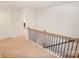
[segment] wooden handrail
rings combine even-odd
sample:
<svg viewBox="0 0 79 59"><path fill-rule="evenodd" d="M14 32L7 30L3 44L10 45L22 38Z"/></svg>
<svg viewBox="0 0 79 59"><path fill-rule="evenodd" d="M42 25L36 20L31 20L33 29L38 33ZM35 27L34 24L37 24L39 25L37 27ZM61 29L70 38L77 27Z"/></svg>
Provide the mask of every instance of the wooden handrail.
<svg viewBox="0 0 79 59"><path fill-rule="evenodd" d="M45 33L43 31L35 29L27 28L29 30L35 31L41 33Z"/></svg>
<svg viewBox="0 0 79 59"><path fill-rule="evenodd" d="M40 30L28 28L26 29L30 30L41 33L51 35L58 36L62 37L67 38L70 40L73 39L77 39L75 38L70 37L57 34L48 32L45 32Z"/></svg>

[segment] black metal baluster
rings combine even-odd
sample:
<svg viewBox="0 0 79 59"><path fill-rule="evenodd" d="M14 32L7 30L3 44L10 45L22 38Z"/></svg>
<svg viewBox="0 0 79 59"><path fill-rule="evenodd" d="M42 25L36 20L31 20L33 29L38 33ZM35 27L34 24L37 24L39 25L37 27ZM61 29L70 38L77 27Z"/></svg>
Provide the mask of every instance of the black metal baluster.
<svg viewBox="0 0 79 59"><path fill-rule="evenodd" d="M60 53L61 49L61 45L63 44L59 44L59 53L58 51L60 57L60 55L61 51ZM61 43L61 36L59 36L59 43Z"/></svg>
<svg viewBox="0 0 79 59"><path fill-rule="evenodd" d="M47 33L47 46L49 46L49 40L48 42L49 36ZM47 48L50 49L50 47Z"/></svg>
<svg viewBox="0 0 79 59"><path fill-rule="evenodd" d="M58 36L56 36L56 44L57 44L59 43L57 42L58 40ZM55 53L57 53L57 45L55 47Z"/></svg>
<svg viewBox="0 0 79 59"><path fill-rule="evenodd" d="M50 46L50 34L48 34L48 46ZM51 51L51 47L49 47L50 52Z"/></svg>
<svg viewBox="0 0 79 59"><path fill-rule="evenodd" d="M47 41L46 46L48 46L48 34L46 34L46 39Z"/></svg>
<svg viewBox="0 0 79 59"><path fill-rule="evenodd" d="M58 54L59 56L60 44L58 46ZM60 36L59 37L59 42L58 43L60 43Z"/></svg>
<svg viewBox="0 0 79 59"><path fill-rule="evenodd" d="M55 50L56 52L56 45L54 47L55 51L54 49L55 54L56 54ZM55 39L54 41L55 43L56 44L56 36L54 37Z"/></svg>
<svg viewBox="0 0 79 59"><path fill-rule="evenodd" d="M56 41L57 37L55 35L55 45L56 43ZM55 46L55 54L56 52L56 45Z"/></svg>
<svg viewBox="0 0 79 59"><path fill-rule="evenodd" d="M40 34L40 39L41 37L40 41L42 42L43 49L44 47L44 35L42 33L38 33Z"/></svg>
<svg viewBox="0 0 79 59"><path fill-rule="evenodd" d="M64 45L63 56L61 57L65 57L65 53L66 47L66 43L64 43Z"/></svg>
<svg viewBox="0 0 79 59"><path fill-rule="evenodd" d="M37 36L36 34L35 36L39 38L40 41L41 37L41 33L38 32ZM37 40L35 43L39 44L38 39Z"/></svg>
<svg viewBox="0 0 79 59"><path fill-rule="evenodd" d="M69 55L69 50L70 42L68 42L67 52L66 56L67 54L67 58Z"/></svg>
<svg viewBox="0 0 79 59"><path fill-rule="evenodd" d="M44 45L44 49L46 46L46 42L45 33L42 33L43 37Z"/></svg>
<svg viewBox="0 0 79 59"><path fill-rule="evenodd" d="M57 45L57 50L57 54L58 56L59 45ZM57 44L59 43L59 35L58 37Z"/></svg>
<svg viewBox="0 0 79 59"><path fill-rule="evenodd" d="M36 42L38 34L37 35L35 31L33 32L34 34L33 40L36 44L37 42L37 40Z"/></svg>
<svg viewBox="0 0 79 59"><path fill-rule="evenodd" d="M57 51L58 49L57 53L59 56L59 44L58 46L57 44L58 48ZM59 36L58 38L58 44L59 42Z"/></svg>
<svg viewBox="0 0 79 59"><path fill-rule="evenodd" d="M50 33L51 45L52 45L52 35ZM51 53L52 51L52 46L51 47Z"/></svg>
<svg viewBox="0 0 79 59"><path fill-rule="evenodd" d="M45 45L47 48L47 35L45 33Z"/></svg>
<svg viewBox="0 0 79 59"><path fill-rule="evenodd" d="M45 48L46 47L45 40L45 33L44 31L43 35L44 47Z"/></svg>
<svg viewBox="0 0 79 59"><path fill-rule="evenodd" d="M74 40L72 43L70 54L70 58L72 53L74 42Z"/></svg>
<svg viewBox="0 0 79 59"><path fill-rule="evenodd" d="M77 40L76 49L75 47L75 52L73 57L75 57L76 52L78 45L79 40L78 42Z"/></svg>
<svg viewBox="0 0 79 59"><path fill-rule="evenodd" d="M40 33L40 39L41 37L40 41L42 42L42 40L44 44L44 38L45 40L44 35L43 33ZM43 49L45 47L43 43ZM39 33L38 32L38 34L39 34ZM39 39L39 38L38 37L38 39Z"/></svg>
<svg viewBox="0 0 79 59"><path fill-rule="evenodd" d="M60 57L62 56L62 52L63 44L62 44L61 45ZM62 42L63 43L64 38L62 36Z"/></svg>
<svg viewBox="0 0 79 59"><path fill-rule="evenodd" d="M50 36L50 45L52 45L51 42L52 42L51 39L51 33ZM52 52L52 47L50 47L50 48Z"/></svg>
<svg viewBox="0 0 79 59"><path fill-rule="evenodd" d="M50 46L50 34L48 34L48 46ZM50 52L51 51L51 47L49 47Z"/></svg>
<svg viewBox="0 0 79 59"><path fill-rule="evenodd" d="M50 45L50 40L49 42L50 38L50 35L48 33L48 45L49 47ZM50 51L50 46L49 48Z"/></svg>
<svg viewBox="0 0 79 59"><path fill-rule="evenodd" d="M40 41L42 42L42 40L44 44L44 37L43 33L37 33L40 34L40 39L41 37ZM43 43L43 47L44 49L44 45ZM40 43L40 45L41 45L41 44Z"/></svg>
<svg viewBox="0 0 79 59"><path fill-rule="evenodd" d="M54 37L54 45L55 43L55 35ZM54 47L56 46L53 46L53 50L56 49ZM55 52L55 51L52 52L56 53Z"/></svg>
<svg viewBox="0 0 79 59"><path fill-rule="evenodd" d="M52 40L53 42L52 46L54 43L54 35L52 35ZM54 47L52 47L53 49L53 53L54 51Z"/></svg>
<svg viewBox="0 0 79 59"><path fill-rule="evenodd" d="M44 42L45 40L44 44L46 48L46 34L44 32Z"/></svg>
<svg viewBox="0 0 79 59"><path fill-rule="evenodd" d="M52 41L51 45L53 45L53 35L51 33L51 43ZM52 52L53 50L51 46Z"/></svg>

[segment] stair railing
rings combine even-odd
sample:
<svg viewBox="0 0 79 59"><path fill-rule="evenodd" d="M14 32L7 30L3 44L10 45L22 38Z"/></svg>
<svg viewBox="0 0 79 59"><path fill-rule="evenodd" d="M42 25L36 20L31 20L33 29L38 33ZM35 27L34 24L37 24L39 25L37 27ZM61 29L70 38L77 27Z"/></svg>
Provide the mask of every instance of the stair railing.
<svg viewBox="0 0 79 59"><path fill-rule="evenodd" d="M38 44L44 48L50 51L51 52L56 54L57 56L65 58L64 57L68 58L66 57L70 58L75 57L73 58L78 58L79 56L79 49L78 51L79 47L79 39L69 37L65 36L52 33L50 33L45 31L35 30L37 29L26 28L28 29L29 39L34 42Z"/></svg>

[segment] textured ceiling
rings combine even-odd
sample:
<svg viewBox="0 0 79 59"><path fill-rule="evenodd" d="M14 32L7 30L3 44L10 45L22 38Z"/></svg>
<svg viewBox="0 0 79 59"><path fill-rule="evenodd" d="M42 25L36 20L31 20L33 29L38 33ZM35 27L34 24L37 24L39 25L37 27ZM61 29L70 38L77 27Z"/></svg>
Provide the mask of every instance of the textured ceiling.
<svg viewBox="0 0 79 59"><path fill-rule="evenodd" d="M5 2L0 2L0 7L5 7L3 8L7 7L8 9L8 7L21 8L22 9L23 8L27 8L27 7L35 10L39 10L45 8L51 7L52 5L52 7L55 6L69 3L72 3L72 1L3 1Z"/></svg>

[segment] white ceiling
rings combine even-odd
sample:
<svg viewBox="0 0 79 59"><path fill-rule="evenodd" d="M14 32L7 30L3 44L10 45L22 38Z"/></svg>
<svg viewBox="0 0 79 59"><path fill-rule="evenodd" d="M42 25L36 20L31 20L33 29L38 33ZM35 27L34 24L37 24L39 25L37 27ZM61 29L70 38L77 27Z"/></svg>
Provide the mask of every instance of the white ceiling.
<svg viewBox="0 0 79 59"><path fill-rule="evenodd" d="M21 8L28 8L26 7L31 8L35 10L39 10L44 8L48 8L48 7L60 5L69 3L73 3L70 1L3 1L5 2L0 1L0 7L8 7L6 8L10 7Z"/></svg>

